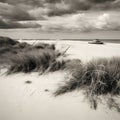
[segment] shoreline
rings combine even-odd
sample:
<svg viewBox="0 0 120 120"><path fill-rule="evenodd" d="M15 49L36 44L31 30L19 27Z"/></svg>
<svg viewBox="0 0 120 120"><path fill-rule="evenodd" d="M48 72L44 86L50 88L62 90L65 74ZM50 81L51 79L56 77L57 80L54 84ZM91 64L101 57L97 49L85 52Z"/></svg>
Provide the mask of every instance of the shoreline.
<svg viewBox="0 0 120 120"><path fill-rule="evenodd" d="M14 39L19 41L20 40L22 41L20 42L29 41L43 41L41 42L48 41L71 41L76 42L74 41L88 42L93 40L95 39L43 39L39 38L41 39ZM99 39L99 40L104 42L107 43L113 43L120 44L120 39Z"/></svg>
<svg viewBox="0 0 120 120"><path fill-rule="evenodd" d="M94 44L88 44L88 42L86 41L67 41L63 40L65 41L56 40L58 41L50 40L43 40L45 41L39 40L26 40L24 41L20 40L20 42L28 42L30 44L37 44L39 42L51 44L55 44L57 50L60 50L61 52L65 51L69 46L69 49L67 51L67 57L64 59L79 59L85 62L89 61L90 60L96 58L94 59L99 58L108 58L113 57L120 56L120 51L119 53L120 49L120 44L114 43L106 43L102 45Z"/></svg>

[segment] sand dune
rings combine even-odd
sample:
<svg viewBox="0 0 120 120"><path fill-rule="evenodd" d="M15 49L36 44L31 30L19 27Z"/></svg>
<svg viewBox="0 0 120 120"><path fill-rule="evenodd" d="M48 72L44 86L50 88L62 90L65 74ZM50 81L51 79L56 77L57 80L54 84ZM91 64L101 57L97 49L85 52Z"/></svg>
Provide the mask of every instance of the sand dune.
<svg viewBox="0 0 120 120"><path fill-rule="evenodd" d="M86 99L84 99L84 96L81 91L77 91L65 94L58 97L54 97L52 93L54 92L59 85L60 84L65 80L66 73L60 71L40 76L38 73L24 74L23 73L10 75L8 76L5 75L3 70L1 70L0 83L0 120L95 120L93 119L102 120L119 120L120 113L119 113L113 109L114 110L110 110L103 104L99 105L98 109L96 110L91 109ZM115 44L107 43L104 45L92 45L85 42L63 41L49 41L49 43L55 43L57 47L57 49L66 50L70 45L70 47L67 51L68 55L66 59L78 58L84 61L87 61L93 58L106 57L120 56L120 44ZM27 84L24 82L28 80L33 82L31 84ZM31 41L31 43L33 42L35 41ZM120 102L119 97L118 100Z"/></svg>

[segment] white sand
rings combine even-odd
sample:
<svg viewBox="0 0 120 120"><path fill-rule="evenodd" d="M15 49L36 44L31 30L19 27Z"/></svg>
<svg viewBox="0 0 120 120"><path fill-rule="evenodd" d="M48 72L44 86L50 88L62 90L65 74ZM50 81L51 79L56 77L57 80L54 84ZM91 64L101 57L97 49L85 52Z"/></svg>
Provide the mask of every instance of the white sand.
<svg viewBox="0 0 120 120"><path fill-rule="evenodd" d="M84 61L88 61L94 58L96 59L97 58L111 57L120 56L120 44L108 43L103 44L105 45L89 44L87 43L89 42L77 41L63 41L57 40L55 41L44 41L45 43L56 44L57 49L62 51L66 50L69 46L69 50L68 48L67 53L70 56L66 57L72 59L74 58L77 58L82 60ZM30 44L34 43L38 44L36 43L41 41L35 41L35 40L33 41L29 41ZM28 42L27 40L26 42Z"/></svg>
<svg viewBox="0 0 120 120"><path fill-rule="evenodd" d="M80 92L77 91L69 93L66 94L58 97L54 97L52 93L55 91L58 86L58 84L62 83L63 80L66 73L60 72L56 72L54 73L50 73L46 75L39 76L38 73L26 74L21 73L19 74L15 74L7 76L1 73L0 80L0 120L119 120L120 114L114 110L110 110L104 105L99 105L97 110L92 110L86 100L84 100L84 95ZM120 56L120 44L112 44L108 43L104 45L91 45L86 43L88 42L75 42L63 41L61 42L57 41L56 44L57 44L57 48L62 48L62 50L65 50L69 45L71 46L67 52L69 54L68 58L79 58L85 61L90 59L94 57L94 58L99 57L107 57ZM32 81L32 84L25 84L26 79ZM47 92L45 92L45 88L46 89L50 90ZM52 40L50 43L54 43Z"/></svg>

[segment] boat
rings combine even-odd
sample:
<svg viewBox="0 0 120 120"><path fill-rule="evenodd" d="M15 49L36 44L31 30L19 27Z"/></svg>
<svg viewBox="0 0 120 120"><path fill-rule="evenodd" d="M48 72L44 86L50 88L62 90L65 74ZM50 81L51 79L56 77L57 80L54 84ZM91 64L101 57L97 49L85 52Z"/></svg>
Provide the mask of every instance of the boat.
<svg viewBox="0 0 120 120"><path fill-rule="evenodd" d="M98 39L95 39L89 42L87 43L92 44L105 44L103 42Z"/></svg>

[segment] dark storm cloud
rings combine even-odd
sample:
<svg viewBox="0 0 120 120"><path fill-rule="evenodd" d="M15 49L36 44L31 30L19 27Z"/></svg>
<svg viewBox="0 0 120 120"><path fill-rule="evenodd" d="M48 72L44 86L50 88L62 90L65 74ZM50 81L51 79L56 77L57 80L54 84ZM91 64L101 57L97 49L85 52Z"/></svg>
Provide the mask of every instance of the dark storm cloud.
<svg viewBox="0 0 120 120"><path fill-rule="evenodd" d="M62 1L60 0L44 0L44 2L49 3L57 3Z"/></svg>
<svg viewBox="0 0 120 120"><path fill-rule="evenodd" d="M91 14L91 12L100 11L105 12L105 10L110 11L119 11L120 9L120 0L0 0L0 27L3 28L17 28L22 27L20 28L33 27L41 27L38 23L42 20L45 22L44 20L48 21L52 18L56 17L63 17L63 18L70 15L71 16L75 15L76 14L81 13L81 11L86 14L89 10ZM107 22L103 21L99 20L99 25L97 24L98 29L100 24L100 27L104 28L104 25L105 25L109 26L108 22L107 23L107 24L102 24L105 23ZM62 26L60 24L58 21L58 24L57 29ZM83 19L80 24L80 26L82 26L84 21ZM77 25L75 25L75 21L74 24L71 26L73 27L74 25L76 30ZM85 17L83 16L82 15L78 21ZM115 25L113 23L113 22L109 25L111 26ZM62 29L63 29L66 24L63 24ZM49 22L45 27L46 29L48 25L49 26ZM110 21L107 19L107 16L103 16L108 20L106 21ZM71 25L70 23L66 28ZM88 20L87 22L90 21L91 23L91 20ZM85 24L84 26L86 26L86 22ZM51 26L49 27L50 29L51 27ZM110 18L113 19L115 18ZM71 22L72 24L72 19ZM29 22L32 21L34 22Z"/></svg>
<svg viewBox="0 0 120 120"><path fill-rule="evenodd" d="M15 22L7 21L3 21L1 18L0 20L0 29L15 28L22 28L24 27L20 24Z"/></svg>
<svg viewBox="0 0 120 120"><path fill-rule="evenodd" d="M53 16L62 16L60 15L75 13L79 11L97 10L102 10L109 9L107 10L120 8L120 4L117 3L120 1L120 0L0 0L0 2L7 3L10 5L16 6L17 9L18 7L18 10L16 9L16 12L14 12L15 10L12 11L15 16L15 17L19 19L19 18L24 20L29 19L33 19L32 17L35 15L31 16L28 13L28 11L33 10L31 11L38 9L40 10L39 14L38 14L37 18L41 18L40 15L41 13L42 15L41 8L44 12L45 10L44 15ZM8 15L11 20L14 16L11 16L12 18ZM21 16L22 18L19 17ZM40 7L41 9L39 9Z"/></svg>
<svg viewBox="0 0 120 120"><path fill-rule="evenodd" d="M35 6L43 6L43 4L48 3L54 3L61 2L61 0L0 0L0 2L7 3L15 5L19 4L23 4Z"/></svg>
<svg viewBox="0 0 120 120"><path fill-rule="evenodd" d="M40 25L33 21L37 20L36 19L35 17L30 15L28 11L17 6L10 4L6 3L6 1L2 1L1 3L0 1L0 28L34 28L41 27ZM27 22L23 24L24 23L20 23L20 21L27 21ZM42 17L40 18L39 16L40 20ZM29 22L32 21L34 22Z"/></svg>
<svg viewBox="0 0 120 120"><path fill-rule="evenodd" d="M42 4L42 0L0 0L0 2L6 3L14 5L23 4L34 6L41 6Z"/></svg>
<svg viewBox="0 0 120 120"><path fill-rule="evenodd" d="M99 3L103 3L107 2L116 1L114 0L89 0L90 2Z"/></svg>
<svg viewBox="0 0 120 120"><path fill-rule="evenodd" d="M53 0L45 0L44 3L45 8L48 8L47 15L50 16L59 16L65 14L75 13L79 11L97 10L110 10L120 8L120 4L117 4L119 3L115 1L120 1L120 0L55 0L57 1Z"/></svg>
<svg viewBox="0 0 120 120"><path fill-rule="evenodd" d="M49 16L62 16L60 15L75 13L80 10L89 10L91 7L91 3L85 2L86 1L76 0L72 1L74 0L58 0L55 2L49 2L47 1L45 5L44 3L44 8L46 9L47 7L47 12L45 13Z"/></svg>
<svg viewBox="0 0 120 120"><path fill-rule="evenodd" d="M4 29L13 28L38 28L39 27L40 28L42 26L36 23L33 23L29 22L22 24L23 23L14 22L7 20L2 20L0 17L0 29Z"/></svg>
<svg viewBox="0 0 120 120"><path fill-rule="evenodd" d="M99 4L108 4L116 1L120 1L118 0L0 0L0 2L9 3L7 4L17 5L21 4L25 5L29 5L33 7L43 7L47 5L45 4L51 4L56 5L56 3L63 3L63 2L68 5L69 5L71 10L75 9L78 10L88 10ZM109 6L110 8L112 7L110 6Z"/></svg>
<svg viewBox="0 0 120 120"><path fill-rule="evenodd" d="M0 16L4 18L4 19L17 20L15 21L24 20L32 20L36 19L34 18L33 17L29 15L30 14L25 11L19 8L12 5L10 5L6 3L0 3Z"/></svg>

